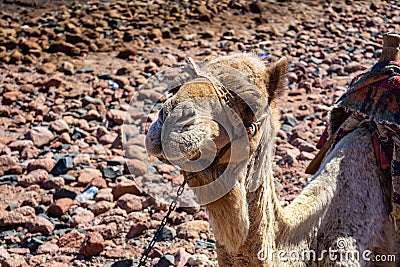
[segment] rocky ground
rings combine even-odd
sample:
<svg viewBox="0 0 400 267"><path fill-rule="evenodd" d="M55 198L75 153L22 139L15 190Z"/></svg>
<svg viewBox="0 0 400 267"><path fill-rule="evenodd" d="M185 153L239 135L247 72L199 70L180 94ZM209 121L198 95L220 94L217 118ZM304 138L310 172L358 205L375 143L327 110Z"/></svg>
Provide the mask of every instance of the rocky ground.
<svg viewBox="0 0 400 267"><path fill-rule="evenodd" d="M177 169L147 157L143 145L145 131L157 114L149 109L162 95L160 89L142 85L155 74L175 65L183 64L188 55L199 61L207 55L221 55L241 51L254 51L264 58L267 64L285 55L290 60L289 89L280 103L282 127L279 133L275 168L277 190L284 206L297 195L310 177L303 171L316 152L315 145L324 128L330 106L346 89L346 85L354 74L376 62L381 52L382 33L400 30L400 9L396 1L349 1L343 2L305 1L301 2L271 1L180 1L47 1L5 0L0 3L0 261L4 267L19 266L128 266L135 263L168 209L161 201L152 199L138 184L145 183L166 185L172 194L183 178ZM182 208L172 213L170 226L166 227L150 256L153 266L163 266L216 266L215 241L209 227L207 216L202 208ZM93 200L77 202L77 195L94 185L99 189ZM125 110L129 110L129 128L124 130ZM130 136L127 146L123 147L121 141Z"/></svg>

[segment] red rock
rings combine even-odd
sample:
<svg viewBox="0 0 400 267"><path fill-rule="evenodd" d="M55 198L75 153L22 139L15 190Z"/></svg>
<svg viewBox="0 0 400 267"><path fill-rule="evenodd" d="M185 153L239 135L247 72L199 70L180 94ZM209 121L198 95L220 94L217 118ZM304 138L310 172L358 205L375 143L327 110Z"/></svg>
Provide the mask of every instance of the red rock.
<svg viewBox="0 0 400 267"><path fill-rule="evenodd" d="M116 237L119 233L117 225L115 222L110 222L112 223L108 223L105 228L101 231L101 233L104 239L111 240Z"/></svg>
<svg viewBox="0 0 400 267"><path fill-rule="evenodd" d="M32 146L25 147L20 154L21 158L25 160L35 158L39 155L40 151L39 149L32 145Z"/></svg>
<svg viewBox="0 0 400 267"><path fill-rule="evenodd" d="M7 251L12 254L16 254L25 255L30 253L30 250L27 248L21 248L15 247L17 248L9 248Z"/></svg>
<svg viewBox="0 0 400 267"><path fill-rule="evenodd" d="M58 40L60 41L55 41L51 43L48 50L53 53L60 52L62 52L68 55L75 55L80 53L78 49L72 44L68 43L64 41Z"/></svg>
<svg viewBox="0 0 400 267"><path fill-rule="evenodd" d="M130 173L136 176L142 176L147 173L147 164L144 162L140 160L136 159L128 159L126 162L127 169L129 172Z"/></svg>
<svg viewBox="0 0 400 267"><path fill-rule="evenodd" d="M53 194L43 194L41 197L40 204L47 206L50 206L53 202Z"/></svg>
<svg viewBox="0 0 400 267"><path fill-rule="evenodd" d="M0 176L2 176L8 172L9 171L13 169L18 163L15 158L12 157L8 155L3 155L1 156L0 157Z"/></svg>
<svg viewBox="0 0 400 267"><path fill-rule="evenodd" d="M59 217L65 214L70 208L73 204L74 202L72 199L68 198L63 198L56 200L48 209L48 213L51 215L58 217Z"/></svg>
<svg viewBox="0 0 400 267"><path fill-rule="evenodd" d="M95 178L100 177L102 177L102 175L101 171L97 169L87 168L88 169L83 169L79 171L79 175L77 180L78 182L78 183L86 185L87 184Z"/></svg>
<svg viewBox="0 0 400 267"><path fill-rule="evenodd" d="M53 255L57 253L59 249L59 246L56 244L49 242L45 242L44 244L40 245L36 251L36 254L48 254Z"/></svg>
<svg viewBox="0 0 400 267"><path fill-rule="evenodd" d="M73 160L73 163L75 167L77 166L86 165L90 165L91 163L90 159L90 155L88 154L79 154L75 156Z"/></svg>
<svg viewBox="0 0 400 267"><path fill-rule="evenodd" d="M85 235L81 234L81 233L74 229L72 231L61 236L57 243L58 246L64 248L66 247L71 248L76 248L80 247L82 243L85 238Z"/></svg>
<svg viewBox="0 0 400 267"><path fill-rule="evenodd" d="M120 110L112 109L108 111L107 116L110 119L117 125L119 125L123 124L125 119L126 113L126 111Z"/></svg>
<svg viewBox="0 0 400 267"><path fill-rule="evenodd" d="M83 225L87 225L91 223L94 219L94 213L89 210L81 207L77 207L79 208L75 209L73 214L74 214L70 220L71 225L74 226Z"/></svg>
<svg viewBox="0 0 400 267"><path fill-rule="evenodd" d="M138 211L142 209L142 203L141 198L135 195L131 194L125 194L119 198L117 202L117 205L128 212L129 213L133 211Z"/></svg>
<svg viewBox="0 0 400 267"><path fill-rule="evenodd" d="M177 252L174 255L175 260L174 265L174 266L179 267L184 267L186 264L188 260L191 255L183 248L179 248Z"/></svg>
<svg viewBox="0 0 400 267"><path fill-rule="evenodd" d="M41 158L43 159L38 159L28 164L27 168L29 172L34 171L32 170L42 169L47 170L45 171L50 172L53 168L55 166L56 162L54 159L50 158Z"/></svg>
<svg viewBox="0 0 400 267"><path fill-rule="evenodd" d="M42 74L51 74L55 72L57 68L53 63L49 62L43 64L38 67L37 71Z"/></svg>
<svg viewBox="0 0 400 267"><path fill-rule="evenodd" d="M3 261L8 259L10 258L10 254L7 251L3 246L0 246L0 262L4 262Z"/></svg>
<svg viewBox="0 0 400 267"><path fill-rule="evenodd" d="M28 267L28 265L25 260L24 256L16 254L15 254L11 256L7 259L2 262L2 267Z"/></svg>
<svg viewBox="0 0 400 267"><path fill-rule="evenodd" d="M117 56L118 58L125 59L129 58L130 56L134 56L136 54L136 50L132 48L128 48L130 47L126 48L125 48L120 51L119 52Z"/></svg>
<svg viewBox="0 0 400 267"><path fill-rule="evenodd" d="M298 157L297 158L297 159L302 160L313 160L315 156L313 153L305 152L307 151L302 151Z"/></svg>
<svg viewBox="0 0 400 267"><path fill-rule="evenodd" d="M118 180L116 185L113 187L112 192L114 199L118 199L121 196L127 193L133 194L136 195L140 194L142 191L139 186L135 181L123 177Z"/></svg>
<svg viewBox="0 0 400 267"><path fill-rule="evenodd" d="M47 89L52 87L57 88L58 88L62 85L63 81L59 78L58 77L54 77L52 78L51 78L47 80L42 84L43 86L43 87L47 88ZM52 68L54 65L51 63L49 64L52 64ZM61 127L65 127L63 126L61 125ZM48 64L47 62L46 64ZM53 72L52 70L51 72Z"/></svg>
<svg viewBox="0 0 400 267"><path fill-rule="evenodd" d="M101 234L97 232L94 232L87 235L78 253L86 257L91 257L99 254L103 251L105 246L104 241L104 240Z"/></svg>
<svg viewBox="0 0 400 267"><path fill-rule="evenodd" d="M37 216L34 220L28 221L25 226L30 233L40 233L44 235L49 235L54 229L54 225L50 221L43 217L39 216Z"/></svg>
<svg viewBox="0 0 400 267"><path fill-rule="evenodd" d="M26 187L32 185L37 184L41 184L48 179L48 173L46 170L40 169L36 169L38 170L31 171L29 174L20 176L18 178L18 184Z"/></svg>
<svg viewBox="0 0 400 267"><path fill-rule="evenodd" d="M25 40L21 45L20 43L20 48L23 53L26 54L33 52L39 52L39 54L42 50L41 46L36 42L29 40Z"/></svg>
<svg viewBox="0 0 400 267"><path fill-rule="evenodd" d="M100 189L105 188L107 188L107 184L106 180L100 177L95 177L97 178L93 178L90 182L88 186L88 187L93 186L95 186Z"/></svg>
<svg viewBox="0 0 400 267"><path fill-rule="evenodd" d="M54 136L47 128L41 127L34 127L26 133L25 138L29 140L32 140L35 145L39 147L49 144L54 138Z"/></svg>
<svg viewBox="0 0 400 267"><path fill-rule="evenodd" d="M205 221L197 220L193 220L195 221L191 221L185 222L179 225L176 230L177 232L177 236L186 240L190 238L192 238L196 239L200 238L200 233L207 233L209 230L209 223Z"/></svg>
<svg viewBox="0 0 400 267"><path fill-rule="evenodd" d="M50 122L49 126L49 130L50 130L59 134L70 131L70 129L67 123L62 119L61 119L54 121Z"/></svg>
<svg viewBox="0 0 400 267"><path fill-rule="evenodd" d="M32 141L30 140L16 140L18 141L14 141L9 144L8 143L8 147L12 150L22 151L24 148L33 146L34 145Z"/></svg>
<svg viewBox="0 0 400 267"><path fill-rule="evenodd" d="M12 227L16 226L25 225L29 220L33 219L35 215L35 211L32 207L26 206L24 206L16 209L10 212L5 213L0 215L0 227L5 227L12 226Z"/></svg>
<svg viewBox="0 0 400 267"><path fill-rule="evenodd" d="M174 171L175 169L175 167L171 165L167 164L161 164L157 166L157 171L161 174L166 173L170 173Z"/></svg>
<svg viewBox="0 0 400 267"><path fill-rule="evenodd" d="M110 188L103 188L105 189L100 189L98 193L96 194L95 199L96 202L103 201L112 202L114 201L114 197L112 193L112 189Z"/></svg>
<svg viewBox="0 0 400 267"><path fill-rule="evenodd" d="M61 177L54 177L45 181L42 186L46 189L59 189L65 186L65 180Z"/></svg>
<svg viewBox="0 0 400 267"><path fill-rule="evenodd" d="M11 153L11 149L7 146L3 144L0 143L0 155L10 155Z"/></svg>
<svg viewBox="0 0 400 267"><path fill-rule="evenodd" d="M138 236L142 234L143 232L144 231L149 229L149 224L144 222L135 222L131 227L126 237L129 238L133 238Z"/></svg>
<svg viewBox="0 0 400 267"><path fill-rule="evenodd" d="M18 97L20 93L17 91L13 91L11 92L7 92L3 94L3 104L8 105L12 104L12 103L17 101L18 99Z"/></svg>
<svg viewBox="0 0 400 267"><path fill-rule="evenodd" d="M106 201L100 201L93 204L88 206L88 207L96 216L100 214L102 214L113 208L115 205L114 203Z"/></svg>

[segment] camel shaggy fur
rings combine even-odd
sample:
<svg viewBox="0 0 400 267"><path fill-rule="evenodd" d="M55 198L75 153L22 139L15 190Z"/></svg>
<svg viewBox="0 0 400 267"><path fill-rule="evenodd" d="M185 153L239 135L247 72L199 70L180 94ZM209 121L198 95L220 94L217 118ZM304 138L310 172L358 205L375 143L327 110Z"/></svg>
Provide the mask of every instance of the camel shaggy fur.
<svg viewBox="0 0 400 267"><path fill-rule="evenodd" d="M358 128L343 138L330 152L316 174L298 197L288 206L282 207L276 196L271 166L274 155L275 137L280 127L276 102L285 89L288 64L285 58L269 66L252 54L235 54L208 60L197 69L198 76L182 85L175 95L167 100L158 119L151 127L147 135L146 146L148 153L164 160L170 160L165 150L172 142L189 162L198 160L212 141L216 151L216 158L212 163L200 170L183 172L190 187L206 186L224 177L224 184L230 186L228 192L210 201L204 201L217 242L218 263L220 267L237 266L396 266L396 262L374 262L375 256L395 254L395 228L390 216L390 201L391 184L381 173L375 157L370 131L363 127ZM237 114L239 120L231 120L234 131L241 122L246 131L247 146L234 152L235 134L229 135L229 125L223 127L219 121L222 115L227 113L226 105ZM169 117L177 117L169 127L168 138L163 140L163 126ZM234 157L233 171L224 176L229 162ZM220 93L228 89L229 98ZM211 195L203 192L207 198Z"/></svg>

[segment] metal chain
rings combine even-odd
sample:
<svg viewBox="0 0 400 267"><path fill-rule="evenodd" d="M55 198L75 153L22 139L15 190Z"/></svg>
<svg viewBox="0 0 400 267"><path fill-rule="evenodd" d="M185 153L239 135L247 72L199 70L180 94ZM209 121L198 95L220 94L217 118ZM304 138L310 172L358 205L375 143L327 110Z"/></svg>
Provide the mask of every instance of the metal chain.
<svg viewBox="0 0 400 267"><path fill-rule="evenodd" d="M178 189L175 197L169 206L167 214L164 216L162 220L160 225L154 234L153 237L149 243L147 247L143 253L140 259L138 267L143 266L146 262L149 254L152 249L159 238L163 230L166 225L170 215L176 208L178 198L183 194L184 188L186 184L186 180L184 180L184 182L180 185Z"/></svg>

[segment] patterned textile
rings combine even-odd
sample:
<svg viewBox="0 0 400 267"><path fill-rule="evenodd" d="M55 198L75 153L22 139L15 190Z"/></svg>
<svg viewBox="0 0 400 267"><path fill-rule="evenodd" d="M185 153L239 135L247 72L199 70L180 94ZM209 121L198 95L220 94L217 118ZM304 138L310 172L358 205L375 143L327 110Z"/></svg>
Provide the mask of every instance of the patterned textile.
<svg viewBox="0 0 400 267"><path fill-rule="evenodd" d="M400 62L388 61L380 61L371 68L356 76L349 85L349 88L346 92L335 104L335 108L343 108L347 111L354 111L363 114L379 123L395 124L400 128Z"/></svg>
<svg viewBox="0 0 400 267"><path fill-rule="evenodd" d="M392 179L392 215L394 219L400 220L400 62L388 61L380 61L369 69L356 76L351 82L347 91L335 104L331 112L330 122L317 145L318 148L322 148L332 138L332 147L342 138L360 125L367 121L367 128L371 131L376 158L381 169L388 173L388 179ZM360 121L359 125L352 124L359 119ZM354 125L348 127L349 123ZM315 170L315 162L309 165L314 164Z"/></svg>

